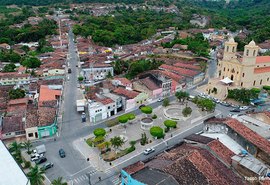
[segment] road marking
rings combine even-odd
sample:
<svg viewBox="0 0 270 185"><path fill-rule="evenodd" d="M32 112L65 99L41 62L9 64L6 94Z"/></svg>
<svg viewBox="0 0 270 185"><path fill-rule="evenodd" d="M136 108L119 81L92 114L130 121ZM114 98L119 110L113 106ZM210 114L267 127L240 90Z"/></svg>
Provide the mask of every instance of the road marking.
<svg viewBox="0 0 270 185"><path fill-rule="evenodd" d="M77 172L71 175L72 176L76 175L85 170L92 167L93 166L89 166L85 168L81 170L80 170Z"/></svg>

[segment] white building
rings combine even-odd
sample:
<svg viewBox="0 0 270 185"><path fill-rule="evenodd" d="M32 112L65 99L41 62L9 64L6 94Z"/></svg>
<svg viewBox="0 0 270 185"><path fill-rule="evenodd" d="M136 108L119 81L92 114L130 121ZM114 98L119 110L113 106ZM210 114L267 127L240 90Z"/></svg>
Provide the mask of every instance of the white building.
<svg viewBox="0 0 270 185"><path fill-rule="evenodd" d="M92 64L94 65L87 67L89 68L83 68L82 70L82 74L85 80L90 80L88 81L97 80L102 80L106 78L109 73L112 77L114 75L113 71L113 67L109 64L103 64L97 63L99 64Z"/></svg>
<svg viewBox="0 0 270 185"><path fill-rule="evenodd" d="M0 184L3 185L30 185L30 182L26 175L20 167L16 162L2 141L0 141L0 155L1 153L0 162Z"/></svg>

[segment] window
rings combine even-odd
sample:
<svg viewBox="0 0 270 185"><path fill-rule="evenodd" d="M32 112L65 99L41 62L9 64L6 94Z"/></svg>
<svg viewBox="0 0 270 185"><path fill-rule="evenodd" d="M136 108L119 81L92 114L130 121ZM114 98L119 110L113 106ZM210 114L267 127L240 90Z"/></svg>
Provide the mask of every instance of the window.
<svg viewBox="0 0 270 185"><path fill-rule="evenodd" d="M243 86L243 82L241 82L241 88Z"/></svg>
<svg viewBox="0 0 270 185"><path fill-rule="evenodd" d="M224 69L223 71L225 71L225 66Z"/></svg>
<svg viewBox="0 0 270 185"><path fill-rule="evenodd" d="M226 50L228 53L229 49L229 46L227 46Z"/></svg>
<svg viewBox="0 0 270 185"><path fill-rule="evenodd" d="M29 133L28 136L29 137L33 137L33 133Z"/></svg>
<svg viewBox="0 0 270 185"><path fill-rule="evenodd" d="M267 78L267 81L269 81L269 78Z"/></svg>
<svg viewBox="0 0 270 185"><path fill-rule="evenodd" d="M260 86L262 83L262 78L260 81Z"/></svg>
<svg viewBox="0 0 270 185"><path fill-rule="evenodd" d="M243 73L242 76L243 78L245 75L245 73Z"/></svg>
<svg viewBox="0 0 270 185"><path fill-rule="evenodd" d="M253 56L255 56L256 52L256 50L253 51Z"/></svg>
<svg viewBox="0 0 270 185"><path fill-rule="evenodd" d="M108 106L108 109L110 109L110 106Z"/></svg>
<svg viewBox="0 0 270 185"><path fill-rule="evenodd" d="M255 86L256 82L256 80L254 80L253 86Z"/></svg>
<svg viewBox="0 0 270 185"><path fill-rule="evenodd" d="M232 52L235 52L235 47L233 47Z"/></svg>
<svg viewBox="0 0 270 185"><path fill-rule="evenodd" d="M249 54L249 49L247 49L246 52L246 56L250 55Z"/></svg>

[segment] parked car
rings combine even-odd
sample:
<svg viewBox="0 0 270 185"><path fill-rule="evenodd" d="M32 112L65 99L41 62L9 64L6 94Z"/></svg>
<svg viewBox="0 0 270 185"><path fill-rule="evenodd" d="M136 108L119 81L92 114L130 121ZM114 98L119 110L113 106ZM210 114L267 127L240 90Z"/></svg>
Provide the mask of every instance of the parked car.
<svg viewBox="0 0 270 185"><path fill-rule="evenodd" d="M158 101L158 102L162 102L163 100L163 98L159 98Z"/></svg>
<svg viewBox="0 0 270 185"><path fill-rule="evenodd" d="M146 155L147 155L152 153L156 150L153 148L149 148L147 149L143 152L145 156Z"/></svg>
<svg viewBox="0 0 270 185"><path fill-rule="evenodd" d="M191 100L195 99L195 96L191 95L189 95L188 100L193 101Z"/></svg>
<svg viewBox="0 0 270 185"><path fill-rule="evenodd" d="M43 154L33 153L35 154L31 154L31 161L35 161L41 158L41 157L45 157L44 156Z"/></svg>
<svg viewBox="0 0 270 185"><path fill-rule="evenodd" d="M250 108L247 106L242 106L238 109L243 110L248 110Z"/></svg>
<svg viewBox="0 0 270 185"><path fill-rule="evenodd" d="M219 103L224 106L229 107L231 105L229 103L225 102L223 102Z"/></svg>
<svg viewBox="0 0 270 185"><path fill-rule="evenodd" d="M46 170L53 167L54 165L54 164L50 162L45 164L41 167L42 170Z"/></svg>
<svg viewBox="0 0 270 185"><path fill-rule="evenodd" d="M42 157L35 161L36 164L40 164L46 162L47 160L47 158L46 157Z"/></svg>
<svg viewBox="0 0 270 185"><path fill-rule="evenodd" d="M231 110L229 111L231 112L240 112L240 109L233 109Z"/></svg>
<svg viewBox="0 0 270 185"><path fill-rule="evenodd" d="M66 156L65 153L66 152L62 149L60 149L59 152L60 157L63 158Z"/></svg>

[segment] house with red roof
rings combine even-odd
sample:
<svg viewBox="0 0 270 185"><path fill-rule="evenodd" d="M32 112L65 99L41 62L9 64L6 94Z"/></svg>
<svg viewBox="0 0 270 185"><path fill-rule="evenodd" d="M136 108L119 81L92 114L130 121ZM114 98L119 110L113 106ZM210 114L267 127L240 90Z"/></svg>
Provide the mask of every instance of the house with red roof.
<svg viewBox="0 0 270 185"><path fill-rule="evenodd" d="M7 73L0 73L0 85L18 85L29 84L30 82L30 74L22 74L15 72L9 72Z"/></svg>

